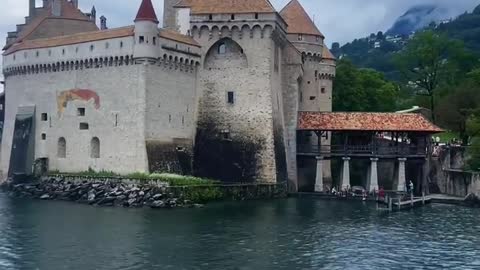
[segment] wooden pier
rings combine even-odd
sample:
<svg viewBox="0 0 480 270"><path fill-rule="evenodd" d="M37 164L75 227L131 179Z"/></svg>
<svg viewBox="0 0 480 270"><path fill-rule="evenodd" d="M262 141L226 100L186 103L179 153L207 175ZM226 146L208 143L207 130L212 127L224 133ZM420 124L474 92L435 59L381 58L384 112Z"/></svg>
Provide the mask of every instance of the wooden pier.
<svg viewBox="0 0 480 270"><path fill-rule="evenodd" d="M404 200L403 201L401 197L395 198L388 197L383 201L378 201L377 204L377 210L380 211L387 211L391 212L398 211L407 210L411 209L426 206L424 205L429 204L432 202L432 198L426 197L427 196L423 196L421 197L412 197L408 200Z"/></svg>

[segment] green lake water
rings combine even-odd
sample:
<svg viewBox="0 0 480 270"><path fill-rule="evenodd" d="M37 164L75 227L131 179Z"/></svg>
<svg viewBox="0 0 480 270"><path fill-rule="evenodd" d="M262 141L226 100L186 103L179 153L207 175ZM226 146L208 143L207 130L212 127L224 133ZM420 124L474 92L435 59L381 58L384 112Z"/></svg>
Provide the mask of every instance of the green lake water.
<svg viewBox="0 0 480 270"><path fill-rule="evenodd" d="M0 270L26 269L30 270L85 269L107 270L116 269L312 269L480 269L480 209L473 209L442 205L433 205L411 211L389 214L378 214L375 205L340 201L324 201L312 199L291 199L268 201L213 203L202 209L157 210L143 209L102 208L71 203L14 199L0 193Z"/></svg>

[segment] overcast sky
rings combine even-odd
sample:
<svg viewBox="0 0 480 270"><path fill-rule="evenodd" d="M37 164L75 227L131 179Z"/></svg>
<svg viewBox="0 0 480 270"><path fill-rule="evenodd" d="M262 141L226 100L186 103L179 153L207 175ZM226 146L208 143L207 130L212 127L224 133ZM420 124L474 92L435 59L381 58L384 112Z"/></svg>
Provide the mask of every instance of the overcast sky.
<svg viewBox="0 0 480 270"><path fill-rule="evenodd" d="M435 3L448 8L453 16L473 9L476 5L480 4L480 0L300 0L319 28L327 38L328 46L334 41L344 43L380 30L387 30L399 16L403 14L408 8L414 5ZM89 11L94 4L96 6L97 16L106 15L109 28L132 24L141 0L79 0L81 9L85 12ZM3 48L7 31L15 30L15 24L22 23L28 12L28 0L1 0L2 6L0 13L0 44ZM163 0L153 0L159 18L163 12ZM271 0L278 11L290 0ZM41 5L42 0L37 0L37 6Z"/></svg>

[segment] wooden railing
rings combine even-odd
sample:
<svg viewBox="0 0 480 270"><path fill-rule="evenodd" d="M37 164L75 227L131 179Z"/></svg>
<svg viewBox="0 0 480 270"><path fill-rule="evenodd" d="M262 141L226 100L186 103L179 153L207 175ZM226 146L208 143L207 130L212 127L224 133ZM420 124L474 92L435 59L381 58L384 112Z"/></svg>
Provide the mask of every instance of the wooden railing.
<svg viewBox="0 0 480 270"><path fill-rule="evenodd" d="M324 145L320 146L316 145L309 145L297 145L297 152L300 154L308 154L331 155L358 155L373 156L377 155L380 156L384 155L407 156L427 156L427 149L422 147L412 146L384 146L362 145Z"/></svg>

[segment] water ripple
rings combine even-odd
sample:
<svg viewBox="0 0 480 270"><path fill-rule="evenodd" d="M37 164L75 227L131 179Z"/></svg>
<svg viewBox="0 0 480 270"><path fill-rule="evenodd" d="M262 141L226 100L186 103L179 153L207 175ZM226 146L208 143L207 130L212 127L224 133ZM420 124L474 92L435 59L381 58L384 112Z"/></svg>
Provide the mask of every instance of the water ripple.
<svg viewBox="0 0 480 270"><path fill-rule="evenodd" d="M412 211L386 215L377 213L373 205L339 202L328 202L304 199L300 200L295 199L260 202L225 203L213 204L203 209L167 211L136 210L100 208L60 202L45 202L11 199L0 193L0 270L91 269L105 270L116 269L235 269L395 269L480 269L480 237L480 210L439 205L435 205Z"/></svg>

